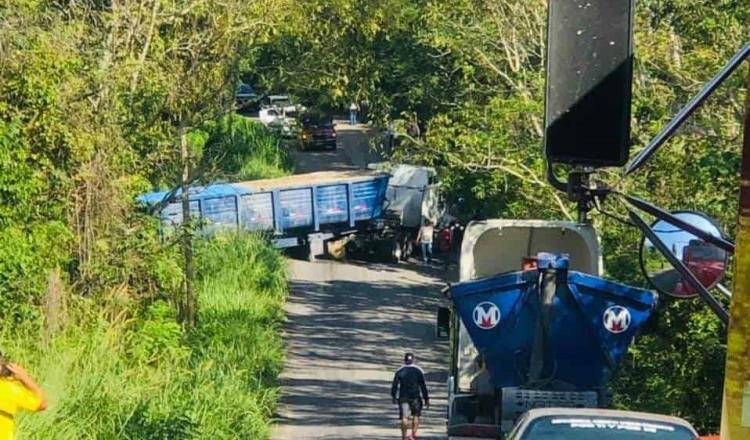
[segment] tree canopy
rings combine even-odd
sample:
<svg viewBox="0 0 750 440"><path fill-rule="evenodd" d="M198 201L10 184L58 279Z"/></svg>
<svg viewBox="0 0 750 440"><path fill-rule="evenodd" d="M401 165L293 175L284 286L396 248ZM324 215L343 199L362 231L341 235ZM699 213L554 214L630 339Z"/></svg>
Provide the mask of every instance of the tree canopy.
<svg viewBox="0 0 750 440"><path fill-rule="evenodd" d="M174 187L186 173L221 162L235 175L256 176L289 166L272 143L262 149L270 161L246 167L230 157L204 157L225 150L246 154L240 138L256 135L246 126L239 136L233 130L243 124L221 118L231 112L234 87L240 78L267 92L284 91L325 110L343 110L350 101L366 101L376 124L416 114L423 135L400 143L392 159L435 166L452 205L462 198L461 213L503 218L571 218L574 207L546 183L542 150L546 8L545 0L415 0L302 0L87 0L81 1L19 0L0 3L0 320L42 323L43 306L53 272L83 296L105 300L110 292L123 290L140 299L180 295L180 261L173 248L161 246L153 222L133 208L133 195L155 187ZM636 5L632 152L642 147L748 38L750 13L745 0L640 0ZM638 341L615 383L617 406L682 415L705 431L717 430L726 337L716 319L701 303L663 301L652 325ZM622 191L644 197L668 209L693 209L711 213L731 236L736 218L739 158L745 81L740 73L729 80L642 172L623 181L619 169L604 170L599 176ZM608 277L645 286L637 264L638 234L635 230L603 216L596 216Z"/></svg>

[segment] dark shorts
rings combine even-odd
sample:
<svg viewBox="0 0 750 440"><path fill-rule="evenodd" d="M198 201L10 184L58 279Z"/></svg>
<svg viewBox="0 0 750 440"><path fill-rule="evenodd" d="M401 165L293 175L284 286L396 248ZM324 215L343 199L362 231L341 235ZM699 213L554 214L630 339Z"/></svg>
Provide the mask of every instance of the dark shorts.
<svg viewBox="0 0 750 440"><path fill-rule="evenodd" d="M422 399L411 399L409 400L400 401L398 406L399 408L399 419L404 419L408 411L412 417L420 417L422 409Z"/></svg>

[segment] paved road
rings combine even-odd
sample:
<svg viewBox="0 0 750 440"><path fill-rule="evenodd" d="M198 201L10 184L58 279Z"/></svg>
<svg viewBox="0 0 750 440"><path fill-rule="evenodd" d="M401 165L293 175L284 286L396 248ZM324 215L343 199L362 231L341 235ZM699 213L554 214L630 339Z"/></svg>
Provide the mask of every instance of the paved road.
<svg viewBox="0 0 750 440"><path fill-rule="evenodd" d="M287 361L281 378L282 394L277 423L272 434L273 440L299 440L312 439L341 440L357 439L380 440L400 438L396 408L391 404L389 393L393 373L400 365L404 351L414 351L419 365L425 369L433 405L425 412L419 438L423 440L445 439L445 381L447 377L448 344L434 341L434 320L440 289L444 284L440 279L441 271L412 265L393 266L369 263L356 264L327 261L310 262L290 260L292 285L288 302L285 335L287 346ZM340 145L336 153L295 153L297 172L362 167L368 161L367 134L363 127L353 128L340 124L338 128Z"/></svg>
<svg viewBox="0 0 750 440"><path fill-rule="evenodd" d="M351 127L346 121L335 120L338 139L338 147L336 151L300 151L296 146L292 146L292 155L294 160L296 173L303 173L327 170L343 170L365 168L368 163L381 161L380 156L371 145L376 136L375 131L362 124Z"/></svg>
<svg viewBox="0 0 750 440"><path fill-rule="evenodd" d="M390 402L389 392L394 370L399 367L404 351L413 351L425 372L434 405L425 414L421 439L439 439L445 432L445 385L448 354L447 344L434 342L434 314L441 282L429 273L419 273L412 268L372 265L357 265L323 261L313 262L291 261L292 278L291 293L287 306L288 322L285 333L288 346L287 361L282 378L282 400L279 412L279 421L272 437L277 440L318 439L365 439L374 440L398 438L396 409Z"/></svg>

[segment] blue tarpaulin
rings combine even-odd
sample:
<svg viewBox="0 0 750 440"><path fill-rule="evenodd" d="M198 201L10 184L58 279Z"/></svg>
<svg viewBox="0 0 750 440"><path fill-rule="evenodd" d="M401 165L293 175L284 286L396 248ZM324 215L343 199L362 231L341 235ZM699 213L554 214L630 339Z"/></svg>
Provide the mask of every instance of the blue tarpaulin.
<svg viewBox="0 0 750 440"><path fill-rule="evenodd" d="M652 292L623 285L579 272L567 271L568 263L567 258L541 253L538 260L540 268L554 268L558 270L558 281L552 305L546 340L546 356L552 380L568 384L580 390L599 388L606 383L634 337L651 315L658 297ZM494 384L498 387L515 387L527 384L531 354L541 310L539 290L540 270L529 270L456 284L451 289L451 296L461 319L479 353L483 355Z"/></svg>

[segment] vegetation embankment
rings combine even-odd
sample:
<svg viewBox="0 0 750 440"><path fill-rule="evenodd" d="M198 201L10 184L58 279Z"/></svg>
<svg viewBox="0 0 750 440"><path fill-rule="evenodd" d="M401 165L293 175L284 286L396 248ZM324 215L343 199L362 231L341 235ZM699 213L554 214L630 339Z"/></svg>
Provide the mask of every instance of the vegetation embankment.
<svg viewBox="0 0 750 440"><path fill-rule="evenodd" d="M261 126L234 115L234 90L242 67L251 64L253 48L266 39L285 1L257 2L196 0L187 1L61 2L46 0L20 0L0 5L0 304L0 349L25 366L51 396L48 412L20 418L20 439L133 439L264 438L275 399L274 379L282 358L278 330L285 290L283 260L257 236L238 236L207 244L194 237L190 226L163 240L155 220L134 206L135 196L154 189L175 188L181 184L280 176L290 171L290 160L277 139ZM194 285L198 301L196 325L184 318L188 286Z"/></svg>
<svg viewBox="0 0 750 440"><path fill-rule="evenodd" d="M277 397L276 378L284 362L280 328L287 285L284 258L260 235L227 232L211 240L196 241L196 289L199 302L198 326L187 330L178 323L177 314L182 276L179 253L172 242L159 239L156 222L129 205L133 231L129 242L122 245L123 258L145 259L130 267L131 284L123 283L104 291L93 290L86 297L59 268L50 272L38 302L16 304L0 319L0 347L32 371L49 394L51 404L48 412L21 418L19 438L80 439L150 439L267 438ZM206 124L191 134L192 147L212 177L232 180L273 177L290 173L290 161L278 138L258 124L234 115ZM117 269L104 266L110 277L117 277ZM150 284L151 288L137 289L141 283Z"/></svg>
<svg viewBox="0 0 750 440"><path fill-rule="evenodd" d="M176 321L175 310L166 299L155 299L145 306L122 291L113 291L103 307L90 300L65 291L59 292L60 305L58 317L66 322L61 333L45 341L36 325L3 328L0 343L39 377L50 397L51 407L44 414L22 417L19 439L153 439L266 438L277 395L276 378L282 366L283 352L279 329L286 292L285 260L259 235L227 234L197 245L197 288L200 304L199 325L186 333Z"/></svg>

